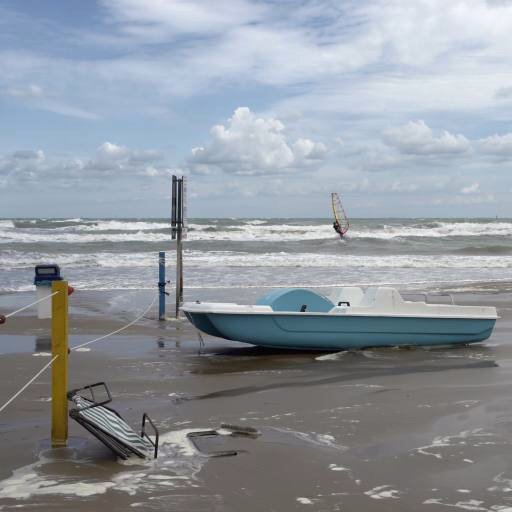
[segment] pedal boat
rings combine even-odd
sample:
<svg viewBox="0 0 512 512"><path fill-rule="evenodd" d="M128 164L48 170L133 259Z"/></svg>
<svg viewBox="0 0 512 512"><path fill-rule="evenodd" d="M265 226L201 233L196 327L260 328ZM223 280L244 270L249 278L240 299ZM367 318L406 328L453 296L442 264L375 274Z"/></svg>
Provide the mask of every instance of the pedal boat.
<svg viewBox="0 0 512 512"><path fill-rule="evenodd" d="M182 309L190 322L198 329L206 334L222 338L261 346L287 349L330 350L383 346L468 344L482 341L490 337L498 315L495 307L446 304L434 304L427 302L405 301L396 289L388 287L370 287L365 292L359 287L340 287L329 299L309 289L297 288L278 289L267 293L258 299L255 305L241 305L233 303L213 303L189 302L183 304Z"/></svg>

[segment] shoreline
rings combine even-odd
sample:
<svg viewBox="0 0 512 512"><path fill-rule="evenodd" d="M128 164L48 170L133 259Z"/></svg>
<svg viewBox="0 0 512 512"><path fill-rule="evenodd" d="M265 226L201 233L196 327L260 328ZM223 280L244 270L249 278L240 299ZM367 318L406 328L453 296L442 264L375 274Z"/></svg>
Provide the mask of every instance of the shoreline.
<svg viewBox="0 0 512 512"><path fill-rule="evenodd" d="M46 372L0 415L1 454L0 475L0 507L30 507L57 508L73 499L73 509L117 512L139 507L149 510L208 510L239 511L319 509L324 510L432 510L433 502L452 506L464 499L480 501L483 510L507 505L507 493L496 478L509 478L507 461L512 455L512 442L507 425L511 422L509 384L512 380L512 299L509 293L457 293L457 303L496 305L500 316L490 340L468 346L395 349L391 348L340 352L276 351L204 336L206 347L201 355L196 331L186 320L157 322L155 309L138 324L119 334L90 346L91 350L72 354L69 360L69 389L105 379L112 391L114 408L133 426L138 425L143 411L151 415L163 437L161 456L153 463L121 464L110 452L72 420L68 449L48 450L50 373ZM9 319L0 329L0 343L10 339L8 353L0 354L1 404L48 360L49 322L37 321L32 312ZM109 332L133 320L148 303L148 293L121 298L118 293L79 291L70 297L69 345ZM209 459L193 450L185 435L192 429L219 428L221 422L258 428L259 438L242 442L228 436L215 441L224 449L243 449L236 457ZM0 305L4 311L6 296L1 295Z"/></svg>

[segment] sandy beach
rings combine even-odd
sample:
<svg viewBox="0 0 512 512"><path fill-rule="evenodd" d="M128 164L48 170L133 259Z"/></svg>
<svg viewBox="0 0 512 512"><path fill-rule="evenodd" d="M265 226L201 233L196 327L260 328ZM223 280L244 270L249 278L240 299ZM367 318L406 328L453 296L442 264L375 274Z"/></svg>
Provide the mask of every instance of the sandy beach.
<svg viewBox="0 0 512 512"><path fill-rule="evenodd" d="M511 313L512 296L505 290L500 293L464 293L456 296L456 303L497 305L500 316L492 337L484 343L457 348L407 349L371 349L341 353L279 352L206 337L206 348L200 353L197 332L185 321L157 322L154 309L141 322L118 335L91 345L89 351L73 352L69 360L69 388L105 380L115 397L113 405L131 425L138 426L143 411L149 413L163 436L158 460L120 462L100 443L71 419L69 447L49 450L50 373L45 373L0 415L0 509L79 510L184 510L191 511L332 510L512 510L512 475L508 458L512 456L512 441L509 385L512 380ZM5 401L49 359L49 323L37 320L32 311L10 319L0 330L1 404ZM116 293L77 291L70 303L70 347L127 324L151 299L151 292L135 293L127 299ZM241 450L235 457L209 458L195 450L186 437L188 431L220 427L224 423L254 427L262 434L255 439L224 436L205 444L204 450L225 449ZM28 299L31 294L4 294L0 299L3 312ZM111 316L112 304L126 312Z"/></svg>

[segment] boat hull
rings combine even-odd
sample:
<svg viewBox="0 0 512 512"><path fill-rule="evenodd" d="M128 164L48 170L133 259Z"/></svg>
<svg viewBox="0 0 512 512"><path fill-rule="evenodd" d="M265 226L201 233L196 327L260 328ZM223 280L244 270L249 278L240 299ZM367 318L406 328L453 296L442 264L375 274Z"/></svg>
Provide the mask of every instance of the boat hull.
<svg viewBox="0 0 512 512"><path fill-rule="evenodd" d="M279 314L243 314L200 312L186 312L187 318L199 329L208 334L227 339L263 346L279 348L329 350L380 346L465 344L483 341L491 335L496 319L487 318L413 317L390 316Z"/></svg>

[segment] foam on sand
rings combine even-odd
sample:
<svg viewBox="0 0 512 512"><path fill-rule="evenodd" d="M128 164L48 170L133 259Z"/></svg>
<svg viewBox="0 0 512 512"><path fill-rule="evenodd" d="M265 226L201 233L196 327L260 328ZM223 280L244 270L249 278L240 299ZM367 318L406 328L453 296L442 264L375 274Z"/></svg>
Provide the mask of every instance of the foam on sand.
<svg viewBox="0 0 512 512"><path fill-rule="evenodd" d="M397 499L400 497L397 495L401 494L401 491L389 488L392 486L385 484L387 485L381 485L364 492L364 494L371 498L380 500L381 499Z"/></svg>
<svg viewBox="0 0 512 512"><path fill-rule="evenodd" d="M111 489L132 495L152 493L160 488L192 486L206 458L198 454L186 436L190 432L204 429L185 429L166 433L160 436L159 458L155 460L143 460L137 457L133 457L125 461L119 460L119 467L124 469L112 475L110 479L104 480L91 477L71 477L69 473L76 472L76 465L90 465L90 460L79 460L76 455L65 459L55 459L52 449L41 453L39 460L34 463L15 470L12 476L0 482L0 499L24 500L34 496L61 495L83 497L104 494ZM54 471L56 460L62 469L58 474ZM67 463L73 467L72 471L66 471ZM101 476L106 472L100 471Z"/></svg>

